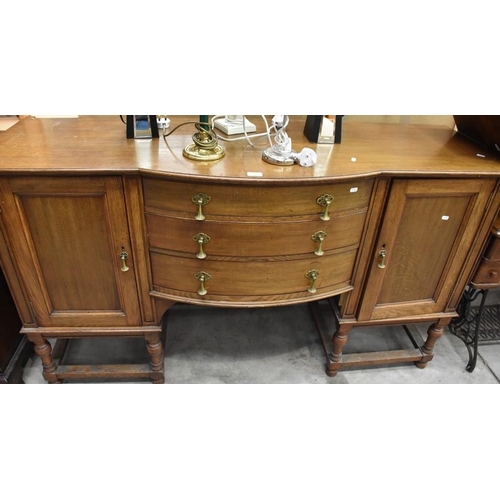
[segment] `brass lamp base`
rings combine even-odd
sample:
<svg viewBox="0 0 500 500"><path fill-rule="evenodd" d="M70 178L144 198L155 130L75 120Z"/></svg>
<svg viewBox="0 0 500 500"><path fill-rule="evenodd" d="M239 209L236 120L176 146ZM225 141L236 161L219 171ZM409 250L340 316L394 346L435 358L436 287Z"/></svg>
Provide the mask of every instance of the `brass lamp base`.
<svg viewBox="0 0 500 500"><path fill-rule="evenodd" d="M206 130L197 124L196 127L199 131L192 136L194 143L185 147L182 155L189 159L199 161L211 161L221 159L225 154L224 148L217 144L217 139L211 129Z"/></svg>
<svg viewBox="0 0 500 500"><path fill-rule="evenodd" d="M187 158L194 160L209 161L221 159L225 154L225 150L221 146L217 145L215 147L208 149L201 147L195 143L185 147L183 151L183 155Z"/></svg>

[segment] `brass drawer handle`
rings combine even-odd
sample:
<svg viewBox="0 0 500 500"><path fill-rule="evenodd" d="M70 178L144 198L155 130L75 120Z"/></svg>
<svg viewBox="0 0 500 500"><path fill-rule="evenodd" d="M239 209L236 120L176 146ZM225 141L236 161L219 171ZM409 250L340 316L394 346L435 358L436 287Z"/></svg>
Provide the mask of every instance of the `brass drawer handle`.
<svg viewBox="0 0 500 500"><path fill-rule="evenodd" d="M387 254L386 252L385 245L383 245L381 250L378 253L379 260L378 267L382 269L383 269L386 267L385 263L385 259Z"/></svg>
<svg viewBox="0 0 500 500"><path fill-rule="evenodd" d="M207 291L204 285L207 280L211 279L211 275L210 274L203 271L201 271L197 273L193 276L199 281L200 281L200 287L197 293L202 296L206 295Z"/></svg>
<svg viewBox="0 0 500 500"><path fill-rule="evenodd" d="M322 248L322 244L327 235L327 233L323 231L318 231L312 235L311 238L314 241L318 243L318 246L314 252L317 256L321 256L325 253L324 252Z"/></svg>
<svg viewBox="0 0 500 500"><path fill-rule="evenodd" d="M197 255L196 255L198 259L202 259L206 258L206 255L203 248L203 245L208 243L209 241L210 243L211 238L210 236L204 233L198 233L192 237L193 240L199 244L199 251Z"/></svg>
<svg viewBox="0 0 500 500"><path fill-rule="evenodd" d="M192 202L198 205L198 211L195 217L196 220L204 220L205 218L202 211L202 207L209 203L211 199L212 198L208 195L204 193L198 193L192 198Z"/></svg>
<svg viewBox="0 0 500 500"><path fill-rule="evenodd" d="M328 213L329 209L329 207L334 199L335 198L331 195L329 194L325 194L317 198L317 202L320 206L325 207L325 211L324 212L320 217L322 220L326 221L330 220L330 217Z"/></svg>
<svg viewBox="0 0 500 500"><path fill-rule="evenodd" d="M122 245L121 250L122 250L120 254L119 255L122 262L121 263L121 270L122 272L126 272L130 269L129 268L126 263L126 261L129 257L128 253L126 252L124 247Z"/></svg>
<svg viewBox="0 0 500 500"><path fill-rule="evenodd" d="M312 293L316 293L317 289L316 290L315 283L317 278L319 274L319 272L317 269L313 269L305 273L305 277L308 279L312 280L312 282L309 288L308 287L308 292Z"/></svg>

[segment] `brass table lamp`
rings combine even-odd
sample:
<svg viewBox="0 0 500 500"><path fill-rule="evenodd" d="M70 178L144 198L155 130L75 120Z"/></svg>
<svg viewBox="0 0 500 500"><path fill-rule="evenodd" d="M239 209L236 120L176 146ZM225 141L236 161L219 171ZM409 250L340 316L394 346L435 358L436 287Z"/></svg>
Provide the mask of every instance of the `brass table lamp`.
<svg viewBox="0 0 500 500"><path fill-rule="evenodd" d="M200 161L211 161L221 159L225 154L225 149L218 144L217 137L208 121L208 116L200 116L200 123L196 123L195 126L198 131L192 136L193 143L185 147L183 151L183 156L190 159Z"/></svg>

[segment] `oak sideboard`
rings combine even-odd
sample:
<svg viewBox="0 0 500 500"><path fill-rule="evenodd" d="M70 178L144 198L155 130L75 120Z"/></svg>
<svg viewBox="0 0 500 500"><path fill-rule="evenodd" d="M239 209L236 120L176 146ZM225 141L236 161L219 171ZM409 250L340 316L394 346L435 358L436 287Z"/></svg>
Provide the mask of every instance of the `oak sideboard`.
<svg viewBox="0 0 500 500"><path fill-rule="evenodd" d="M500 205L500 162L495 156L446 127L413 125L344 122L342 144L310 144L303 135L305 117L292 116L287 131L295 151L311 146L319 156L315 167L273 165L262 161L262 151L270 145L267 140L220 142L226 153L222 159L210 162L189 160L181 152L192 142L193 124L183 125L165 139L127 139L125 127L118 116L81 116L77 118L24 119L0 135L0 260L26 334L42 361L44 378L50 383L79 378L149 377L154 383L164 383L164 341L161 324L173 303L242 308L311 303L319 328L331 319L322 316L317 306L322 300L331 302L335 324L333 336L321 334L325 348L327 374L334 376L341 367L411 361L422 369L433 357L434 344L454 315L464 289L477 266ZM150 363L111 365L64 365L58 352L72 338L143 337ZM341 354L351 329L358 326L407 324L430 322L426 341L412 349L380 353ZM198 117L172 116L171 129ZM61 347L53 348L50 339L57 339Z"/></svg>

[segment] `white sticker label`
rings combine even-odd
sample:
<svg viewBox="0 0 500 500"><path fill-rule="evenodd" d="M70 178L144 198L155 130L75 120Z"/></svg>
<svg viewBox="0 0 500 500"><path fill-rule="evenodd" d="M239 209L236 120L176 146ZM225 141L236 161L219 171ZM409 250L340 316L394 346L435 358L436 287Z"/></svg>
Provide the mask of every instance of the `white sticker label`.
<svg viewBox="0 0 500 500"><path fill-rule="evenodd" d="M358 191L358 187L354 187L350 189L350 193L354 193Z"/></svg>
<svg viewBox="0 0 500 500"><path fill-rule="evenodd" d="M441 218L446 221L447 219L448 221L450 217L447 215L443 215Z"/></svg>
<svg viewBox="0 0 500 500"><path fill-rule="evenodd" d="M263 173L261 172L247 172L247 176L254 177L262 177L263 175Z"/></svg>

